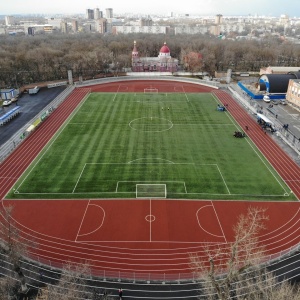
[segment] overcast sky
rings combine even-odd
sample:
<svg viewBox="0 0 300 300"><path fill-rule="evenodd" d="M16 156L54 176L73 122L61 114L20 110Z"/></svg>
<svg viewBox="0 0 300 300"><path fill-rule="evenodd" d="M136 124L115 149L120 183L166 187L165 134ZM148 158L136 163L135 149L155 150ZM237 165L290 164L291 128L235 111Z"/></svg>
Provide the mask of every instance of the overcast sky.
<svg viewBox="0 0 300 300"><path fill-rule="evenodd" d="M217 14L228 15L252 15L279 16L282 14L287 14L291 17L300 17L300 0L209 0L153 0L149 1L133 0L62 0L0 0L0 15L31 14L39 13L44 14L67 13L71 14L76 13L80 13L84 14L87 8L98 8L103 11L107 8L113 8L114 13L130 13L152 14L156 13L167 14L171 12L176 14L205 15L213 15Z"/></svg>

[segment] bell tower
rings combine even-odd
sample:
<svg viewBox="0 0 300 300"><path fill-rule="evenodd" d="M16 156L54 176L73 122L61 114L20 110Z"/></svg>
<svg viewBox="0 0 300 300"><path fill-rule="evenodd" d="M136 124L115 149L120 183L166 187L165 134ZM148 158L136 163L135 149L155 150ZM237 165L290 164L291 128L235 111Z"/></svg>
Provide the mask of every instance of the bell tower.
<svg viewBox="0 0 300 300"><path fill-rule="evenodd" d="M136 41L134 41L134 45L132 53L132 71L139 71L139 60L140 60L138 51L136 45Z"/></svg>

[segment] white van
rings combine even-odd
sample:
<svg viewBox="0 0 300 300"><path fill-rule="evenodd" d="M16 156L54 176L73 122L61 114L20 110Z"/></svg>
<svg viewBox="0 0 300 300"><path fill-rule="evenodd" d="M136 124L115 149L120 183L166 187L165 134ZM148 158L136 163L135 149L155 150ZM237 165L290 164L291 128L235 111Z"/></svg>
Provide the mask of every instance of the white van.
<svg viewBox="0 0 300 300"><path fill-rule="evenodd" d="M264 101L268 103L270 102L270 97L268 95L264 95L263 100Z"/></svg>

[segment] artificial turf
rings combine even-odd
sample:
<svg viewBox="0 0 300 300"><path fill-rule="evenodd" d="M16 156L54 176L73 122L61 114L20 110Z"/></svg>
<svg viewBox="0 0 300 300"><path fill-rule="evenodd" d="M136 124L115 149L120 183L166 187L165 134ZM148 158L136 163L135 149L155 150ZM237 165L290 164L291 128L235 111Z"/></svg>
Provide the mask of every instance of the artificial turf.
<svg viewBox="0 0 300 300"><path fill-rule="evenodd" d="M137 93L92 93L67 121L19 180L7 197L14 199L36 199L129 198L144 197L149 198L196 199L253 200L295 200L294 196L276 172L248 138L233 138L234 131L241 130L228 113L217 111L218 100L211 94L155 93L151 94Z"/></svg>

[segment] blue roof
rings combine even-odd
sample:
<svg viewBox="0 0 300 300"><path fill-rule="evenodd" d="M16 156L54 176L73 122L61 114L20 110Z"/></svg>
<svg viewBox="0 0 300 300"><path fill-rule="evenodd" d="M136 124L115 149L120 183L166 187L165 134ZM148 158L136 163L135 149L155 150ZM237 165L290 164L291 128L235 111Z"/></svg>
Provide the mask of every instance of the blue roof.
<svg viewBox="0 0 300 300"><path fill-rule="evenodd" d="M20 106L15 106L15 107L0 117L0 121L3 121L4 120L13 114L18 110L20 109Z"/></svg>

